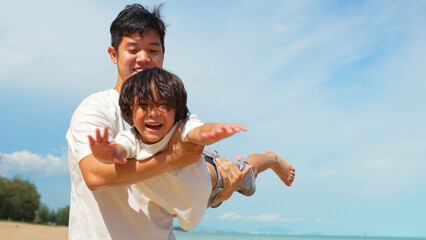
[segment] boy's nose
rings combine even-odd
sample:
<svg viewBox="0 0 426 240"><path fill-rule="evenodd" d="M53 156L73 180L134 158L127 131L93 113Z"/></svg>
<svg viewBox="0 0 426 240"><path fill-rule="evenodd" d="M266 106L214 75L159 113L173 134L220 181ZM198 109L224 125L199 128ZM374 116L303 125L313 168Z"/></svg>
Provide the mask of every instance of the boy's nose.
<svg viewBox="0 0 426 240"><path fill-rule="evenodd" d="M159 114L158 109L154 106L150 106L148 110L148 115L151 116L157 116Z"/></svg>

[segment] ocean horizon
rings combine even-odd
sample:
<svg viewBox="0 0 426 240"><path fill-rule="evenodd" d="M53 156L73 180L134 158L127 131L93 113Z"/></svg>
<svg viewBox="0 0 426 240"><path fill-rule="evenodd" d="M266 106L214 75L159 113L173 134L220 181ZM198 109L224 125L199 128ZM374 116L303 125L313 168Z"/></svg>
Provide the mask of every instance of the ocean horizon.
<svg viewBox="0 0 426 240"><path fill-rule="evenodd" d="M322 240L326 239L339 240L426 240L426 238L422 237L400 237L378 236L368 236L366 235L360 236L328 235L315 235L299 234L277 233L247 233L225 232L206 232L190 231L186 232L180 231L176 231L175 234L177 240Z"/></svg>

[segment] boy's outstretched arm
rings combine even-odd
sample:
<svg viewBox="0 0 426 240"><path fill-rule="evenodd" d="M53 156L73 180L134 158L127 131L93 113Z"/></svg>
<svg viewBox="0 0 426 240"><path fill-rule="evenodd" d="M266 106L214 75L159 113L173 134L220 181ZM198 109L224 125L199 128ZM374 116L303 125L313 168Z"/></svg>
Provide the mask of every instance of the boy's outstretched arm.
<svg viewBox="0 0 426 240"><path fill-rule="evenodd" d="M229 137L241 131L247 131L246 126L239 124L217 123L206 123L201 126L196 128L195 128L188 133L187 137L189 142L201 145L208 145L212 144Z"/></svg>
<svg viewBox="0 0 426 240"><path fill-rule="evenodd" d="M96 132L96 141L92 136L88 136L93 156L102 162L107 163L116 163L123 164L127 163L127 159L125 159L127 152L125 148L121 145L114 142L108 142L108 126L105 126L103 136L100 135L100 131L97 127Z"/></svg>

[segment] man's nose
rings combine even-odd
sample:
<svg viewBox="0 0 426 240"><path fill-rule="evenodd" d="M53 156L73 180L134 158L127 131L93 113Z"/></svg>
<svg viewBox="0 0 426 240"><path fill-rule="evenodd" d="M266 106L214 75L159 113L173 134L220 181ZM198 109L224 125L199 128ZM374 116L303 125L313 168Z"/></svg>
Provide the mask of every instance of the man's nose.
<svg viewBox="0 0 426 240"><path fill-rule="evenodd" d="M150 57L148 53L144 50L142 50L138 53L136 61L139 62L145 63L149 63L150 61Z"/></svg>

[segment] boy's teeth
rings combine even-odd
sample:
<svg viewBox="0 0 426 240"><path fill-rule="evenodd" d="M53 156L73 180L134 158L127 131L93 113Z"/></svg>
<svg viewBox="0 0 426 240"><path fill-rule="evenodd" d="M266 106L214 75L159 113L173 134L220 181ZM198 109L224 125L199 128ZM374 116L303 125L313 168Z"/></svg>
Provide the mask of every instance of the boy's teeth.
<svg viewBox="0 0 426 240"><path fill-rule="evenodd" d="M148 129L155 130L159 130L162 126L162 124L160 123L151 123L153 124L147 123L146 126Z"/></svg>
<svg viewBox="0 0 426 240"><path fill-rule="evenodd" d="M160 123L148 123L147 125L154 126L158 126L163 124Z"/></svg>

